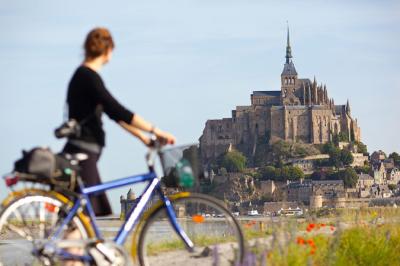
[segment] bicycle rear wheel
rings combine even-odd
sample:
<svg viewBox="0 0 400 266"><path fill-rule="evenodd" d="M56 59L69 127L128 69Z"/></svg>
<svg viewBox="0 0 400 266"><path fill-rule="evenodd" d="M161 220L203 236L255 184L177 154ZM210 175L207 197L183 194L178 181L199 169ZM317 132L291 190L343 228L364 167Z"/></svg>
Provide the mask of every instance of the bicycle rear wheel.
<svg viewBox="0 0 400 266"><path fill-rule="evenodd" d="M175 210L180 225L195 245L195 252L189 252L185 247L184 243L175 232L167 217L165 206L160 206L151 213L143 225L139 238L138 247L138 253L139 261L142 266L155 265L188 265L192 266L199 265L230 265L242 262L244 251L244 241L242 232L238 223L233 216L220 201L206 195L190 193L182 193L170 198L172 204Z"/></svg>
<svg viewBox="0 0 400 266"><path fill-rule="evenodd" d="M35 256L32 255L32 250L38 245L47 239L61 220L66 215L68 207L71 203L64 197L60 194L43 191L34 191L11 201L0 213L0 262L6 265L27 265L40 264ZM87 221L82 220L82 217L76 216L64 231L64 235L68 235L68 238L81 239L86 239L92 235L88 228Z"/></svg>

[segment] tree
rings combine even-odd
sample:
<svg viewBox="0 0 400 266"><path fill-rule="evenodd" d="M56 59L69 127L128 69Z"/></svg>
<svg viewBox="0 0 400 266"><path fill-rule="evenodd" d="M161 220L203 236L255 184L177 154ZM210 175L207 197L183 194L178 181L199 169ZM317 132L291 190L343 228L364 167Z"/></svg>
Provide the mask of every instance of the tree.
<svg viewBox="0 0 400 266"><path fill-rule="evenodd" d="M287 166L283 166L280 170L280 175L279 179L282 181L285 181L289 179L290 173L290 168Z"/></svg>
<svg viewBox="0 0 400 266"><path fill-rule="evenodd" d="M260 170L262 178L262 179L266 180L270 179L275 180L276 176L276 168L272 166L264 166L266 167L262 167Z"/></svg>
<svg viewBox="0 0 400 266"><path fill-rule="evenodd" d="M371 169L370 165L365 165L363 166L358 166L354 167L355 171L359 174L363 173L365 174L369 174L371 170Z"/></svg>
<svg viewBox="0 0 400 266"><path fill-rule="evenodd" d="M329 154L330 158L329 157L329 162L331 166L340 167L341 167L342 164L341 159L341 154L340 149L336 148L336 149L331 151Z"/></svg>
<svg viewBox="0 0 400 266"><path fill-rule="evenodd" d="M338 149L333 142L328 142L324 144L321 149L322 153L329 154L333 152L338 150Z"/></svg>
<svg viewBox="0 0 400 266"><path fill-rule="evenodd" d="M396 152L394 152L390 154L389 157L390 158L392 158L396 167L400 167L400 155Z"/></svg>
<svg viewBox="0 0 400 266"><path fill-rule="evenodd" d="M340 142L349 142L349 137L347 133L342 131L342 132L339 133L338 137Z"/></svg>
<svg viewBox="0 0 400 266"><path fill-rule="evenodd" d="M278 141L272 145L272 154L276 165L281 164L283 160L287 159L290 155L290 144L284 141Z"/></svg>
<svg viewBox="0 0 400 266"><path fill-rule="evenodd" d="M367 146L363 143L360 141L359 142L355 142L356 146L357 146L357 150L359 153L363 153L364 155L368 155L368 153Z"/></svg>
<svg viewBox="0 0 400 266"><path fill-rule="evenodd" d="M340 142L338 134L334 134L332 138L332 143L333 141L334 145L338 146L339 144L339 140Z"/></svg>
<svg viewBox="0 0 400 266"><path fill-rule="evenodd" d="M342 149L340 152L340 160L343 164L343 165L347 166L351 164L352 162L353 164L354 158L352 154L349 150L345 149Z"/></svg>
<svg viewBox="0 0 400 266"><path fill-rule="evenodd" d="M344 183L345 187L352 188L354 188L356 185L358 181L358 176L355 170L354 169L349 167L344 170L339 171L337 174L338 179L340 179L344 181Z"/></svg>
<svg viewBox="0 0 400 266"><path fill-rule="evenodd" d="M226 153L223 157L221 166L225 168L229 172L240 172L244 170L246 166L246 157L240 152L236 150L232 150L232 151Z"/></svg>
<svg viewBox="0 0 400 266"><path fill-rule="evenodd" d="M299 167L295 166L291 166L290 168L289 166L289 175L288 179L291 180L299 180L303 178L304 178L304 172Z"/></svg>

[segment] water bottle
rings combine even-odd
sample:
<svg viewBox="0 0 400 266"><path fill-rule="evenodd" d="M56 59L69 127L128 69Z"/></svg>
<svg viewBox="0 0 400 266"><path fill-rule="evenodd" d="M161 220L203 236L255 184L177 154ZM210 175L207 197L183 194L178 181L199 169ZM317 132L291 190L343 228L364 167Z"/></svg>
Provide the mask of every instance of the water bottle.
<svg viewBox="0 0 400 266"><path fill-rule="evenodd" d="M179 185L183 187L188 188L193 187L194 183L194 177L192 169L188 160L184 159L182 159L177 163L176 168L178 173L179 181Z"/></svg>

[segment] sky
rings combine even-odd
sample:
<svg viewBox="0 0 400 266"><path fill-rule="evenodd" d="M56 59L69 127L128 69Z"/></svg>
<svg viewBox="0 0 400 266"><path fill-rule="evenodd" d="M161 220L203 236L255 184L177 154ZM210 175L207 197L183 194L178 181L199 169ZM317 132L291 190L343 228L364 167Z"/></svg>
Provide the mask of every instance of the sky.
<svg viewBox="0 0 400 266"><path fill-rule="evenodd" d="M97 26L108 27L112 33L116 44L112 60L101 72L104 82L113 95L124 105L161 128L175 134L179 144L196 142L202 133L206 120L229 117L236 105L250 105L250 93L254 90L280 90L280 74L284 63L286 39L286 21L289 22L293 60L300 78L315 78L326 85L330 96L334 98L336 104L345 104L349 98L353 117L357 119L362 131L362 141L368 145L369 151L381 149L388 153L395 151L400 152L399 132L400 60L400 1L369 1L353 0L341 1L260 1L219 0L119 1L41 1L0 1L0 174L11 172L14 161L20 157L21 150L39 146L49 146L54 152L62 149L65 141L54 139L53 129L62 123L67 84L83 57L82 44L88 31ZM107 134L107 145L98 164L104 181L147 171L144 156L147 149L105 116L104 121ZM119 195L127 192L129 187L109 192L115 214L119 212ZM6 192L5 185L0 183L1 199ZM133 188L139 193L141 185Z"/></svg>

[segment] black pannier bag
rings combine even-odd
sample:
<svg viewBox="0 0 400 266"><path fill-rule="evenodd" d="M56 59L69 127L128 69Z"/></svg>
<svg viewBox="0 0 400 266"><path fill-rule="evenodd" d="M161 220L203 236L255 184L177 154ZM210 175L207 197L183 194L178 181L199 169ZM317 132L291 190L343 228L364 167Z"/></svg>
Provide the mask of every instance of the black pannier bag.
<svg viewBox="0 0 400 266"><path fill-rule="evenodd" d="M64 154L55 154L48 148L36 147L29 151L22 151L23 155L21 159L17 160L14 164L14 171L18 173L21 180L40 183L44 183L74 190L76 183L76 176L79 169L78 165L72 165L70 160L66 159Z"/></svg>

